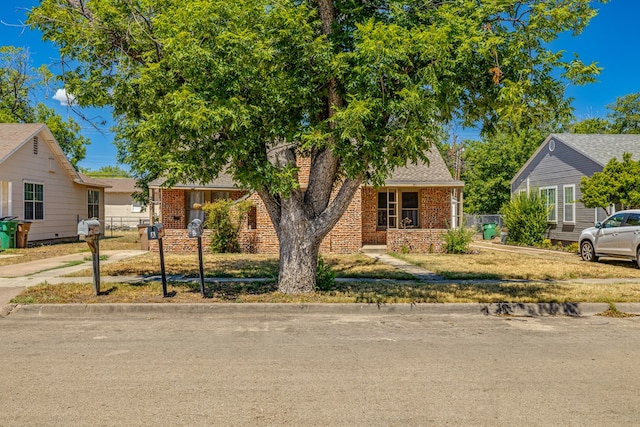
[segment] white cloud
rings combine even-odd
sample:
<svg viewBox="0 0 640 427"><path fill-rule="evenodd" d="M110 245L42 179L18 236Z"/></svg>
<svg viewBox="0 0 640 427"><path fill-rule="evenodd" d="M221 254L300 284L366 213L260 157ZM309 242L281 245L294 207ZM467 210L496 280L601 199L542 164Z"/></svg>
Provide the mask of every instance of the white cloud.
<svg viewBox="0 0 640 427"><path fill-rule="evenodd" d="M58 89L53 97L53 99L59 101L62 106L67 106L76 104L75 103L75 96L68 94L67 93L65 89Z"/></svg>

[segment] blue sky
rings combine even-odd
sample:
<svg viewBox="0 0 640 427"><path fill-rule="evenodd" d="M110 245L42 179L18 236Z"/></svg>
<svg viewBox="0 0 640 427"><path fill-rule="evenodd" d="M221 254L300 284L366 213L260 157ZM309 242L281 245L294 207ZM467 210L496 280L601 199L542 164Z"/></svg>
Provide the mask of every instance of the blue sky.
<svg viewBox="0 0 640 427"><path fill-rule="evenodd" d="M607 111L606 106L614 102L616 98L631 93L640 92L640 34L638 20L640 16L640 0L612 0L605 5L597 4L599 13L580 36L573 37L569 34L564 34L553 44L554 48L565 50L570 57L575 51L585 63L597 62L603 69L597 83L581 87L569 86L567 90L567 96L574 98L573 104L575 117L580 120L592 117L606 117ZM39 34L19 25L26 20L26 10L39 3L37 0L0 0L0 45L10 45L29 48L34 67L46 63L55 73L57 61L56 51L41 41ZM81 125L83 134L93 142L87 148L87 156L79 165L94 170L103 166L116 164L116 150L112 143L112 138L105 127L99 130L75 116L64 106L54 98L57 90L63 87L50 89L47 99L37 100L43 101L63 116L72 115ZM460 139L473 138L478 134L470 130L454 129ZM86 116L97 119L110 117L105 112L88 112Z"/></svg>

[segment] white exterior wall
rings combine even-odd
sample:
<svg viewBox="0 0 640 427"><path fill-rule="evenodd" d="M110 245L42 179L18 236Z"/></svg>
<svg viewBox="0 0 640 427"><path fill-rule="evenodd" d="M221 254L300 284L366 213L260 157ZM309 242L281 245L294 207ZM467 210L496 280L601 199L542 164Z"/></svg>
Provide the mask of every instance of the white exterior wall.
<svg viewBox="0 0 640 427"><path fill-rule="evenodd" d="M132 206L134 202L131 193L111 192L105 192L105 218L107 222L107 227L111 223L115 228L121 225L134 227L142 222L148 222L149 216L148 211L136 212L132 212Z"/></svg>
<svg viewBox="0 0 640 427"><path fill-rule="evenodd" d="M77 225L78 219L85 219L88 213L88 189L100 191L100 197L104 198L104 192L102 188L93 188L75 183L65 168L57 161L53 152L45 140L46 134L41 132L38 139L38 147L37 154L34 153L34 146L32 141L28 141L0 165L0 181L6 181L11 182L12 211L6 215L18 216L18 220L24 220L24 183L29 182L44 185L44 220L32 220L28 238L30 242L43 240L71 238L77 236ZM101 218L104 218L104 208L102 207Z"/></svg>

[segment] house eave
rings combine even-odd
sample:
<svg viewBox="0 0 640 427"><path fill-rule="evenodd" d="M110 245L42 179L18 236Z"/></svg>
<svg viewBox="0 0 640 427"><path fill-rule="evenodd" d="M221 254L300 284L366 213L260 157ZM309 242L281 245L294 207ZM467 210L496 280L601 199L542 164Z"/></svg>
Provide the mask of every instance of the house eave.
<svg viewBox="0 0 640 427"><path fill-rule="evenodd" d="M436 181L426 182L404 181L387 181L382 187L410 187L421 188L428 187L451 188L462 188L466 185L461 181Z"/></svg>

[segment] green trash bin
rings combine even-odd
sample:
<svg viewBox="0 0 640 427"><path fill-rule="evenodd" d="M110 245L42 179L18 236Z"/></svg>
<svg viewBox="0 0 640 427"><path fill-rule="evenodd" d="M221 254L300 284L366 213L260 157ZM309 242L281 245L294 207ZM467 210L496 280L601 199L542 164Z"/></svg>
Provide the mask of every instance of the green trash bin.
<svg viewBox="0 0 640 427"><path fill-rule="evenodd" d="M487 224L483 224L483 239L486 240L490 240L495 236L495 232L496 224L494 223L489 223Z"/></svg>
<svg viewBox="0 0 640 427"><path fill-rule="evenodd" d="M9 220L0 221L0 249L7 249L16 247L15 240L16 232L18 224L18 221Z"/></svg>

